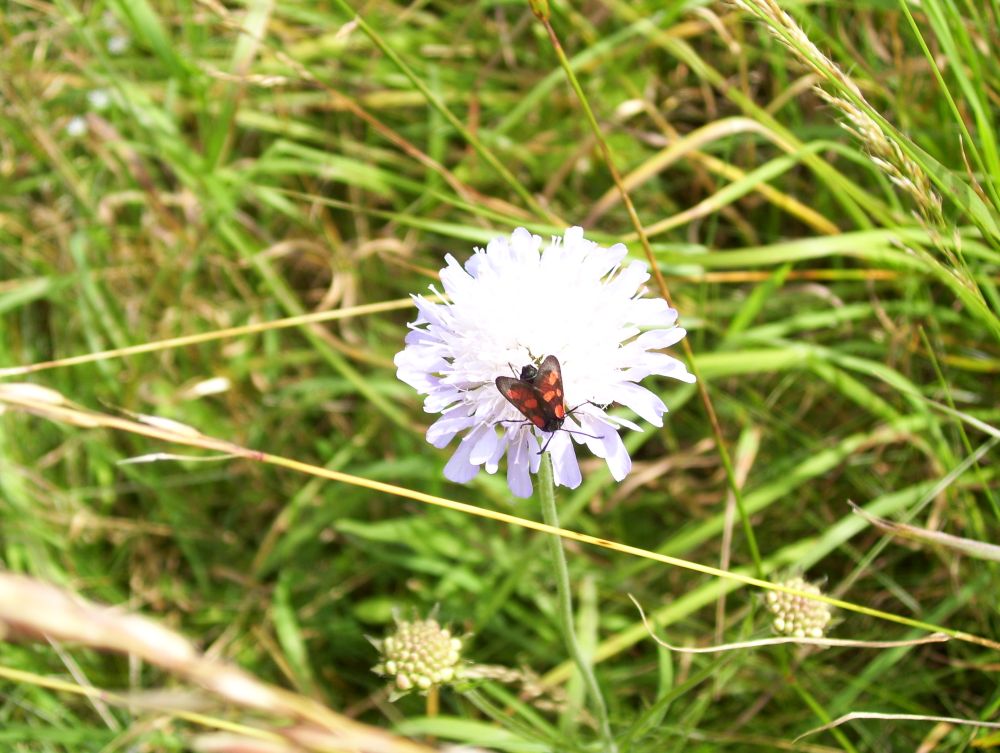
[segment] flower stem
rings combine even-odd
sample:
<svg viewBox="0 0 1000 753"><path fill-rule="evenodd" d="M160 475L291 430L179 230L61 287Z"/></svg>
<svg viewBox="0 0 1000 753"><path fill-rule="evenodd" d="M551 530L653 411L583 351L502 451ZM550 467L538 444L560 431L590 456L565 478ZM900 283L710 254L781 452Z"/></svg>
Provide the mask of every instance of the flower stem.
<svg viewBox="0 0 1000 753"><path fill-rule="evenodd" d="M568 567L562 543L558 536L548 536L551 556L555 569L557 593L559 625L567 648L582 677L587 693L590 698L600 734L604 741L606 752L613 753L617 750L611 731L606 705L591 664L578 642L574 626L574 615ZM543 520L548 526L560 528L556 504L551 456L546 452L542 456L538 473L539 491Z"/></svg>

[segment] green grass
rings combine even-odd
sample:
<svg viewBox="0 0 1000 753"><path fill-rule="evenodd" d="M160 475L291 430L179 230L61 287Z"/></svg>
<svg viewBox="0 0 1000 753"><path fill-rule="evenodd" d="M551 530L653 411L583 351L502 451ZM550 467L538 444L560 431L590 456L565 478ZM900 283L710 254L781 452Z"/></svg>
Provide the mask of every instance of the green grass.
<svg viewBox="0 0 1000 753"><path fill-rule="evenodd" d="M871 641L910 640L926 635L875 611L992 641L1000 628L998 565L937 544L886 537L848 507L848 499L878 516L989 543L1000 533L1000 483L992 444L1000 418L1000 58L1000 3L957 0L821 2L736 6L653 2L552 3L551 23L566 63L527 3L196 2L13 2L0 15L0 369L197 335L195 343L60 365L0 382L31 381L103 416L98 427L9 407L0 417L0 570L26 574L161 621L215 656L364 723L435 746L454 741L508 752L602 749L561 637L552 567L542 533L242 457L119 464L151 453L216 456L107 424L129 412L174 419L210 437L335 471L538 521L538 501L513 503L502 474L455 487L441 476L448 456L422 439L430 418L391 365L414 311L405 307L292 327L268 326L286 317L402 299L431 285L448 252L463 260L474 246L522 225L544 236L588 220L588 235L647 257L586 113L590 108L682 318L700 380L719 419L721 448L696 387L652 380L670 408L665 428L625 437L637 469L617 486L601 463L585 463L583 485L556 498L565 529L771 582L798 571L853 608L837 610L832 637ZM587 544L566 544L580 643L591 654L620 750L912 750L961 751L996 739L996 731L924 721L856 720L793 744L796 737L852 711L996 720L1000 705L993 648L967 640L879 649L834 647L804 655L789 645L698 655L672 654L650 640L627 594L635 595L670 644L699 646L770 636L760 591L741 582ZM21 640L0 643L0 749L18 751L186 750L226 721L278 730L287 718L201 701L202 720L181 716L176 698L143 709L113 702L105 710L50 680L128 693L168 687L192 695L192 674L75 645ZM391 629L392 617L433 611L466 639L468 661L532 672L556 688L539 699L520 698L521 686L488 679L441 691L438 714L417 694L390 704L369 641ZM197 384L224 376L228 390L198 397ZM87 132L74 136L66 126L82 115ZM104 110L90 103L95 89L108 93Z"/></svg>

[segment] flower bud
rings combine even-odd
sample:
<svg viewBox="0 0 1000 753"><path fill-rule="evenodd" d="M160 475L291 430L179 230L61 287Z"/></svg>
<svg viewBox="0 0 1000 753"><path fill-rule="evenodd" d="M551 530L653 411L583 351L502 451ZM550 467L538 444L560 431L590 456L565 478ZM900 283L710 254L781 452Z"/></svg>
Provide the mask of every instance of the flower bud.
<svg viewBox="0 0 1000 753"><path fill-rule="evenodd" d="M372 669L378 674L389 677L397 690L404 692L411 690L426 691L433 687L455 682L461 675L461 657L462 641L432 618L427 620L398 621L395 632L380 641L372 641L381 654L381 661Z"/></svg>
<svg viewBox="0 0 1000 753"><path fill-rule="evenodd" d="M768 591L765 597L766 606L773 615L772 625L776 633L801 638L822 638L826 628L831 619L831 609L827 603L780 591ZM784 581L780 584L809 594L821 594L820 588L798 576Z"/></svg>

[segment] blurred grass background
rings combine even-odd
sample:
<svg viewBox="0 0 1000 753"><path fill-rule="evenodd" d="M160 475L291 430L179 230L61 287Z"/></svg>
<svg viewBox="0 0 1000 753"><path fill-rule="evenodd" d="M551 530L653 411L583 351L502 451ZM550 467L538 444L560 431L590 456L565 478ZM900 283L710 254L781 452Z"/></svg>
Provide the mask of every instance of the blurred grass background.
<svg viewBox="0 0 1000 753"><path fill-rule="evenodd" d="M1000 3L963 0L721 3L596 0L551 4L551 22L612 153L674 298L735 463L768 577L801 571L847 601L993 638L997 633L998 567L940 547L886 539L850 512L849 499L880 515L980 541L995 541L1000 513L995 456L972 453L999 435L1000 165L996 141L1000 69ZM544 236L583 223L593 238L641 249L594 136L544 28L524 2L198 2L11 0L0 9L0 366L18 366L426 292L447 251L464 260L472 247L521 224ZM393 615L430 612L468 634L467 658L568 680L543 545L537 534L246 461L117 464L122 459L175 448L113 430L85 430L9 411L0 416L0 565L154 617L256 674L372 725L508 751L582 750L594 736L587 726L516 701L516 689L485 681L472 694L443 693L440 717L427 721L419 696L388 705L367 635L382 635ZM868 652L834 648L804 658L783 649L672 657L646 638L627 592L658 616L671 643L705 644L768 634L759 596L718 581L616 553L569 546L582 624L623 750L965 750L990 733L932 723L865 721L793 745L796 735L855 709L992 720L1000 706L994 653L966 642ZM391 365L414 311L405 309L41 371L29 378L84 406L170 417L212 436L341 471L537 518L533 503L513 504L501 475L455 488L440 475L447 456L422 440L429 418ZM708 564L750 565L743 532L727 537L727 486L718 448L694 387L652 382L671 408L665 428L627 437L637 467L617 486L598 460L584 464L584 485L559 497L565 527ZM0 684L0 739L6 751L186 750L192 727L168 715L114 709L115 727L83 701L27 682ZM119 658L78 649L75 680L109 688L169 686L167 676ZM66 656L43 645L2 643L0 664L45 675L71 676ZM918 631L843 612L835 636L875 640L915 637Z"/></svg>

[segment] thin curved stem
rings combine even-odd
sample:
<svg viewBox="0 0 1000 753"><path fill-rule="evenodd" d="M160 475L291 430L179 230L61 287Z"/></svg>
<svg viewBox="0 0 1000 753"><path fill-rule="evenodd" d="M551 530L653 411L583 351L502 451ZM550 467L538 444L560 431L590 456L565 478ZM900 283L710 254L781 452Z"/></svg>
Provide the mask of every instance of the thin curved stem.
<svg viewBox="0 0 1000 753"><path fill-rule="evenodd" d="M600 734L609 753L614 753L617 749L611 731L606 704L591 663L578 642L574 626L574 612L572 602L572 593L567 563L562 542L558 536L548 536L552 562L555 568L559 623L568 652L581 674L587 693L590 698ZM552 462L548 452L542 454L538 476L540 500L543 520L548 525L558 528L559 524L556 506Z"/></svg>

